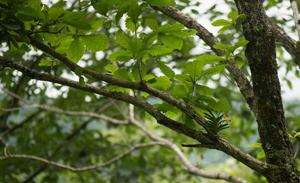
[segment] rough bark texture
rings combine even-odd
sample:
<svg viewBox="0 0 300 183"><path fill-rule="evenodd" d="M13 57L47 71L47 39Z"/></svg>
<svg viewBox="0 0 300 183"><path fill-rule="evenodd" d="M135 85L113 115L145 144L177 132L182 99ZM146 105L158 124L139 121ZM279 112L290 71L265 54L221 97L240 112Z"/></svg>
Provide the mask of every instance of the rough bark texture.
<svg viewBox="0 0 300 183"><path fill-rule="evenodd" d="M258 124L258 129L261 140L262 146L265 152L267 163L273 164L279 167L266 172L265 175L270 182L283 183L291 182L292 183L300 183L300 178L293 159L293 148L288 136L285 120L281 97L281 91L277 71L275 37L273 31L269 25L268 20L263 8L260 0L235 0L240 14L246 15L246 19L243 23L243 27L244 35L249 42L246 49L246 56L248 60L251 72L253 85L254 99L257 105L257 112L256 116Z"/></svg>

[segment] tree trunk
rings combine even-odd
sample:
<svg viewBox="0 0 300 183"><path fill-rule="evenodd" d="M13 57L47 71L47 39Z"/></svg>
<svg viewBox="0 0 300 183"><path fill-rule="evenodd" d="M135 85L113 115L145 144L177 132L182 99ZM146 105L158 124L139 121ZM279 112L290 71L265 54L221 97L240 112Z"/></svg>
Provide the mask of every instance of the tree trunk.
<svg viewBox="0 0 300 183"><path fill-rule="evenodd" d="M257 106L256 117L258 125L258 129L262 145L266 155L266 159L267 163L277 166L278 168L268 171L264 174L269 182L280 183L299 183L300 179L299 174L295 165L293 157L293 147L288 137L281 96L281 92L279 80L277 72L276 54L275 37L271 29L266 15L260 0L235 0L240 14L244 14L246 18L243 24L243 30L245 38L249 41L245 53L249 63L253 85L254 99Z"/></svg>

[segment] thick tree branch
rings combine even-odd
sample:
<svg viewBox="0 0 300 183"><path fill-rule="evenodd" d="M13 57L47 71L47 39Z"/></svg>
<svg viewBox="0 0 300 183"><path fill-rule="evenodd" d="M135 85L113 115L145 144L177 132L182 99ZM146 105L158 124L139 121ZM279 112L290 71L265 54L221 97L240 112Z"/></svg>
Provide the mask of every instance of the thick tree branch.
<svg viewBox="0 0 300 183"><path fill-rule="evenodd" d="M253 83L254 99L257 105L257 110L256 117L258 125L258 129L263 148L266 154L266 159L268 163L276 165L282 168L280 173L273 171L263 173L272 182L300 182L300 177L296 176L297 172L293 158L293 148L288 136L281 97L281 93L280 84L277 71L276 54L275 37L268 20L260 0L235 0L240 15L243 14L248 18L243 23L243 31L245 38L249 41L245 53L249 63Z"/></svg>
<svg viewBox="0 0 300 183"><path fill-rule="evenodd" d="M197 35L218 55L221 56L225 53L221 50L215 49L213 46L219 42L217 38L199 23L195 20L187 15L184 14L175 8L170 6L158 7L154 6L153 8L161 12L167 16L177 21L182 24L188 28L194 29L197 31ZM253 92L252 87L250 82L241 70L234 65L232 61L228 61L228 65L227 63L226 69L230 72L238 86L243 96L247 102L251 110L255 113L256 110L253 98Z"/></svg>

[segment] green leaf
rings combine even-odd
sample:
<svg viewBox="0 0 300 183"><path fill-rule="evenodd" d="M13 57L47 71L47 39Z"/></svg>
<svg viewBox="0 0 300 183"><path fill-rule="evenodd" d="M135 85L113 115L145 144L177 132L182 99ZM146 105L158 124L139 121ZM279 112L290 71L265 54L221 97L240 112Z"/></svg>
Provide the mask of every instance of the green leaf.
<svg viewBox="0 0 300 183"><path fill-rule="evenodd" d="M151 18L147 19L146 20L146 24L154 31L158 30L159 28L159 26L156 20Z"/></svg>
<svg viewBox="0 0 300 183"><path fill-rule="evenodd" d="M215 106L211 106L213 109L219 112L225 112L231 109L231 105L227 102L228 101L224 99L220 99L216 104Z"/></svg>
<svg viewBox="0 0 300 183"><path fill-rule="evenodd" d="M65 11L63 8L63 7L52 6L48 11L48 18L53 21L57 19L58 19L58 17L62 16Z"/></svg>
<svg viewBox="0 0 300 183"><path fill-rule="evenodd" d="M85 85L85 81L83 77L81 76L79 76L79 82L80 86L84 86Z"/></svg>
<svg viewBox="0 0 300 183"><path fill-rule="evenodd" d="M117 34L116 32L116 42L122 47L128 49L130 48L130 40L128 36L126 34L122 32L118 32Z"/></svg>
<svg viewBox="0 0 300 183"><path fill-rule="evenodd" d="M250 144L249 147L254 148L256 148L261 149L262 147L261 143L252 143L254 144Z"/></svg>
<svg viewBox="0 0 300 183"><path fill-rule="evenodd" d="M164 76L160 77L155 78L155 82L154 83L150 83L150 87L151 86L158 89L166 90L170 87L171 83L172 83L168 77Z"/></svg>
<svg viewBox="0 0 300 183"><path fill-rule="evenodd" d="M118 69L116 65L113 64L109 64L105 66L104 69L109 72L113 73Z"/></svg>
<svg viewBox="0 0 300 183"><path fill-rule="evenodd" d="M174 5L175 3L175 1L173 0L148 0L148 3L153 6L163 6Z"/></svg>
<svg viewBox="0 0 300 183"><path fill-rule="evenodd" d="M129 18L127 18L125 24L126 24L126 28L130 30L131 32L135 32L137 27L135 23L133 23L133 21Z"/></svg>
<svg viewBox="0 0 300 183"><path fill-rule="evenodd" d="M263 150L259 151L259 153L257 154L257 158L260 159L264 159L265 157L265 152Z"/></svg>
<svg viewBox="0 0 300 183"><path fill-rule="evenodd" d="M112 74L115 76L116 76L116 78L128 80L131 80L129 74L128 70L125 69L125 68L121 68L117 70Z"/></svg>
<svg viewBox="0 0 300 183"><path fill-rule="evenodd" d="M206 86L198 84L195 85L196 89L198 95L213 95L214 91L214 90Z"/></svg>
<svg viewBox="0 0 300 183"><path fill-rule="evenodd" d="M160 69L167 77L172 78L176 75L175 74L173 70L167 66L166 66L164 62L158 61L157 63Z"/></svg>
<svg viewBox="0 0 300 183"><path fill-rule="evenodd" d="M148 81L155 78L155 75L151 74L146 74L148 75L143 76L143 80L146 81Z"/></svg>
<svg viewBox="0 0 300 183"><path fill-rule="evenodd" d="M227 26L232 24L232 22L224 19L219 19L215 21L211 24L214 26Z"/></svg>
<svg viewBox="0 0 300 183"><path fill-rule="evenodd" d="M44 67L50 67L56 65L56 61L55 60L48 57L45 58L44 58L39 62L39 66Z"/></svg>
<svg viewBox="0 0 300 183"><path fill-rule="evenodd" d="M91 29L91 26L86 22L88 22L85 17L85 12L66 12L64 16L62 17L62 21L67 24L79 29L87 30Z"/></svg>
<svg viewBox="0 0 300 183"><path fill-rule="evenodd" d="M39 0L28 0L28 3L30 6L31 7L34 9L39 11L41 7L41 1Z"/></svg>
<svg viewBox="0 0 300 183"><path fill-rule="evenodd" d="M206 129L208 129L212 132L216 134L225 129L229 128L229 124L228 123L224 118L224 114L217 113L209 110L206 111L209 111L203 114L205 114L204 119L205 117L205 124Z"/></svg>
<svg viewBox="0 0 300 183"><path fill-rule="evenodd" d="M230 51L231 45L223 44L224 43L219 43L217 44L216 44L213 46L214 48L226 51Z"/></svg>
<svg viewBox="0 0 300 183"><path fill-rule="evenodd" d="M175 49L181 49L183 44L183 40L177 37L173 36L161 35L160 38L164 45L170 48Z"/></svg>
<svg viewBox="0 0 300 183"><path fill-rule="evenodd" d="M141 8L138 4L137 0L127 0L129 3L127 7L128 11L127 15L128 13L128 15L132 20L135 25L138 21L138 18L141 12Z"/></svg>
<svg viewBox="0 0 300 183"><path fill-rule="evenodd" d="M148 48L148 53L152 55L153 56L158 56L168 54L172 52L173 51L172 49L165 46L160 45L156 45L154 46L149 49Z"/></svg>
<svg viewBox="0 0 300 183"><path fill-rule="evenodd" d="M179 85L175 85L172 89L171 94L172 95L179 98L184 97L186 97L188 94L188 89L186 85L180 84Z"/></svg>
<svg viewBox="0 0 300 183"><path fill-rule="evenodd" d="M202 61L200 62L204 65L207 64L216 63L214 62L224 61L225 59L225 58L215 55L203 54L199 56L195 59L198 61Z"/></svg>
<svg viewBox="0 0 300 183"><path fill-rule="evenodd" d="M141 80L146 73L145 64L141 63L143 62L137 61L134 65L132 69L132 72L131 73L135 80L137 81L141 81Z"/></svg>
<svg viewBox="0 0 300 183"><path fill-rule="evenodd" d="M238 16L238 12L233 10L234 11L232 11L228 14L228 18L229 18L233 20L235 20Z"/></svg>
<svg viewBox="0 0 300 183"><path fill-rule="evenodd" d="M216 74L219 74L223 72L225 68L225 64L219 64L221 65L217 65L212 67L208 69L207 69L201 73L201 76L204 76L208 77Z"/></svg>
<svg viewBox="0 0 300 183"><path fill-rule="evenodd" d="M75 38L70 45L69 49L68 50L67 54L69 57L71 59L77 63L84 53L84 46L79 38Z"/></svg>
<svg viewBox="0 0 300 183"><path fill-rule="evenodd" d="M191 75L195 80L196 78L194 77L198 77L203 69L204 63L203 65L202 61L196 60L195 61L186 63L184 67L184 69L185 73Z"/></svg>
<svg viewBox="0 0 300 183"><path fill-rule="evenodd" d="M20 18L22 20L27 21L34 20L34 18L39 17L41 14L39 10L34 9L31 7L24 7L18 11L17 14L18 18Z"/></svg>
<svg viewBox="0 0 300 183"><path fill-rule="evenodd" d="M235 45L236 48L241 47L245 47L248 43L249 41L244 38L240 38L242 39L239 39L237 43Z"/></svg>
<svg viewBox="0 0 300 183"><path fill-rule="evenodd" d="M84 43L88 49L95 52L100 50L104 50L108 48L109 44L109 41L106 35L102 34L97 34L99 35L92 35L82 36L81 38Z"/></svg>
<svg viewBox="0 0 300 183"><path fill-rule="evenodd" d="M131 59L133 58L131 57L133 57L131 52L129 51L124 51L120 50L122 51L116 51L112 53L109 57L112 62L117 61L127 61Z"/></svg>
<svg viewBox="0 0 300 183"><path fill-rule="evenodd" d="M111 0L99 0L95 3L92 3L92 4L96 11L105 16L106 16L107 12L111 10L113 6L113 1Z"/></svg>

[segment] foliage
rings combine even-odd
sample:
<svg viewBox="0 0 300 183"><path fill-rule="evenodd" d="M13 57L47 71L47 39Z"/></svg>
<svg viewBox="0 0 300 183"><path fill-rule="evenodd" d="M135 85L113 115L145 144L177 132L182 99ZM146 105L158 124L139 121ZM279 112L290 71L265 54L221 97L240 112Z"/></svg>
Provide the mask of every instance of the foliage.
<svg viewBox="0 0 300 183"><path fill-rule="evenodd" d="M206 120L206 125L205 125L207 129L208 129L215 134L217 134L221 131L227 128L229 128L229 124L228 123L224 118L224 114L215 114L211 111L209 109L207 114L206 112L204 116Z"/></svg>
<svg viewBox="0 0 300 183"><path fill-rule="evenodd" d="M266 177L239 162L224 150L214 151L206 148L186 148L179 145L199 143L205 147L212 144L204 144L179 130L172 129L172 125L166 125L162 119L176 122L192 131L199 137L208 129L219 138L224 138L231 144L261 161L267 161L257 128L256 118L240 90L245 89L245 80L251 80L251 71L244 52L249 42L243 35L243 23L248 20L246 14L239 14L233 1L211 1L208 6L206 1L168 0L74 0L70 1L10 0L0 0L0 7L0 141L0 157L9 154L22 154L33 155L74 167L105 163L139 144L156 143L151 135L168 140L170 145L158 145L137 149L115 162L93 171L75 172L27 159L14 159L0 160L0 182L63 182L213 182L194 172L190 172L185 163L172 147L177 146L193 166L204 172L221 172L233 177L240 177L251 182L266 182ZM278 66L284 75L279 75L284 90L295 87L293 78L300 79L300 71L289 55L294 52L285 48L289 53L284 50L281 43L276 47ZM292 142L297 145L300 129L299 102L283 99L288 131ZM211 23L204 26L214 33L208 38L202 35L190 19L187 25L177 20L176 16L184 15L179 13L173 18L167 13L173 8L197 19L199 24L204 17ZM290 14L283 16L269 16L272 22L283 27L290 32L296 31L290 25L293 20ZM4 66L4 58L28 68L47 75L43 78L35 74L29 75L11 66ZM284 1L272 0L263 3L268 14L283 8L289 10ZM52 76L58 78L66 78L77 84L76 87L51 81ZM133 111L135 120L131 119L129 102L135 105ZM235 74L242 74L241 83L237 84ZM148 131L148 136L141 126L135 125L132 120L137 122ZM95 92L94 87L105 94ZM299 157L296 162L299 168ZM86 70L95 72L90 74Z"/></svg>

